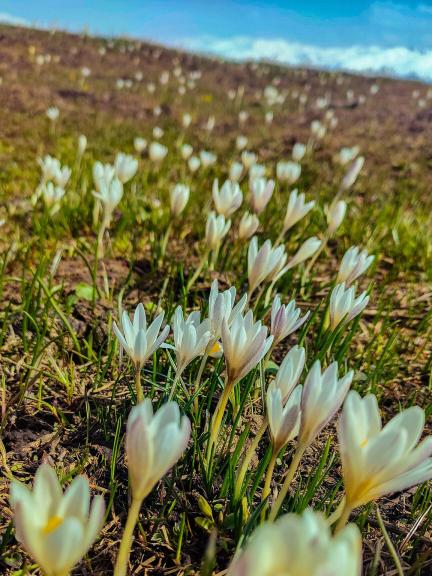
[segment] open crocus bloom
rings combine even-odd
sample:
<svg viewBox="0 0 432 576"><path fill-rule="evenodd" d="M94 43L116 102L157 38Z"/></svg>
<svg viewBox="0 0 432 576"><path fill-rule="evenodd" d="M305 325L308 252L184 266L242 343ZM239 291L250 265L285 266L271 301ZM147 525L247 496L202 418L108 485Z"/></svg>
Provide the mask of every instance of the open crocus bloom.
<svg viewBox="0 0 432 576"><path fill-rule="evenodd" d="M164 316L163 312L156 317L148 328L144 306L140 303L135 310L132 323L126 311L123 311L121 322L123 333L114 321L113 329L122 347L137 366L142 367L145 363L161 345L165 340L169 332L169 326L166 326L159 335Z"/></svg>
<svg viewBox="0 0 432 576"><path fill-rule="evenodd" d="M301 516L296 514L286 514L275 522L266 522L257 528L243 551L236 557L228 570L228 576L359 576L361 569L361 537L358 528L351 523L333 537L324 517L308 508Z"/></svg>
<svg viewBox="0 0 432 576"><path fill-rule="evenodd" d="M389 493L401 491L432 478L432 437L428 437L418 444L423 431L425 419L424 411L418 406L411 407L401 412L383 427L376 397L371 394L362 399L356 391L351 391L346 400L338 424L338 431L347 504L351 509L377 499Z"/></svg>
<svg viewBox="0 0 432 576"><path fill-rule="evenodd" d="M42 464L36 473L33 490L16 481L12 481L10 501L15 514L16 535L18 540L36 561L47 576L55 576L68 574L87 552L97 537L102 526L105 508L102 496L96 496L90 508L90 492L87 479L83 476L76 477L64 494L55 472L48 464Z"/></svg>

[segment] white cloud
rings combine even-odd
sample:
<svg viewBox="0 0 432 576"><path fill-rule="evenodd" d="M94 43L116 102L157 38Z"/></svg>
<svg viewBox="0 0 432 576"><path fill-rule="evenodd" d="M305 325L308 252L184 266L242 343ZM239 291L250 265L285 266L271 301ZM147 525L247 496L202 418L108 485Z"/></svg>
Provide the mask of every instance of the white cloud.
<svg viewBox="0 0 432 576"><path fill-rule="evenodd" d="M355 45L348 47L320 47L315 45L289 41L284 39L275 39L240 37L225 38L207 37L189 38L181 42L181 46L187 49L208 54L213 54L226 58L236 60L266 60L298 66L305 66L329 69L338 69L360 73L383 74L405 77L416 77L428 81L432 81L432 50L416 50L401 46L388 47Z"/></svg>
<svg viewBox="0 0 432 576"><path fill-rule="evenodd" d="M19 26L29 26L30 22L23 18L7 13L1 13L0 11L0 23L3 24L7 24Z"/></svg>

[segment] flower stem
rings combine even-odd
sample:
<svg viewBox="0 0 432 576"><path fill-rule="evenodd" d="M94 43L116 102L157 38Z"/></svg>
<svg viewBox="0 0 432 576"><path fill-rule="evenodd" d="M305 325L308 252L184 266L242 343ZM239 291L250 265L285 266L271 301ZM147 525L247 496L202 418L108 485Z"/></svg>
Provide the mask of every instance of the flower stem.
<svg viewBox="0 0 432 576"><path fill-rule="evenodd" d="M138 364L135 369L135 386L137 399L137 403L139 403L143 401L144 400L144 396L142 387L141 382L141 368L139 364Z"/></svg>
<svg viewBox="0 0 432 576"><path fill-rule="evenodd" d="M201 260L195 272L188 282L186 286L186 291L188 292L192 286L196 281L201 273L202 270L204 266L208 260L208 256L209 252L205 251Z"/></svg>
<svg viewBox="0 0 432 576"><path fill-rule="evenodd" d="M132 544L133 534L138 519L142 501L141 499L132 499L131 505L128 512L128 515L117 558L114 572L114 576L126 576Z"/></svg>
<svg viewBox="0 0 432 576"><path fill-rule="evenodd" d="M178 382L180 374L177 372L176 372L171 389L168 399L168 401L172 400L174 394L177 387Z"/></svg>
<svg viewBox="0 0 432 576"><path fill-rule="evenodd" d="M277 452L273 447L273 452L266 474L264 486L262 494L262 502L264 502L270 494L271 482L277 457ZM261 521L265 521L266 510L268 503L262 508L261 514Z"/></svg>
<svg viewBox="0 0 432 576"><path fill-rule="evenodd" d="M245 477L250 465L251 461L254 456L260 441L266 430L268 426L268 421L266 417L262 424L249 447L248 448L245 455L240 469L236 479L234 495L236 501L239 499L241 490Z"/></svg>
<svg viewBox="0 0 432 576"><path fill-rule="evenodd" d="M336 534L342 530L348 521L352 510L350 506L349 505L348 506L346 501L342 512L337 523L335 530L335 534Z"/></svg>
<svg viewBox="0 0 432 576"><path fill-rule="evenodd" d="M161 258L162 260L165 255L168 241L172 228L172 220L170 220L163 239L161 249Z"/></svg>
<svg viewBox="0 0 432 576"><path fill-rule="evenodd" d="M199 404L198 399L198 395L197 395L200 385L202 377L208 358L208 354L204 353L201 360L197 376L195 381L194 390L195 399L194 400L194 409L196 414L198 414Z"/></svg>
<svg viewBox="0 0 432 576"><path fill-rule="evenodd" d="M287 494L290 485L294 477L304 453L307 446L299 445L297 448L292 460L282 487L280 492L276 500L271 509L270 518L270 522L275 520L280 509Z"/></svg>
<svg viewBox="0 0 432 576"><path fill-rule="evenodd" d="M215 410L211 425L210 436L209 442L207 448L207 455L208 463L211 456L213 447L217 439L219 432L223 416L231 393L233 388L233 384L226 382L223 392L219 400Z"/></svg>

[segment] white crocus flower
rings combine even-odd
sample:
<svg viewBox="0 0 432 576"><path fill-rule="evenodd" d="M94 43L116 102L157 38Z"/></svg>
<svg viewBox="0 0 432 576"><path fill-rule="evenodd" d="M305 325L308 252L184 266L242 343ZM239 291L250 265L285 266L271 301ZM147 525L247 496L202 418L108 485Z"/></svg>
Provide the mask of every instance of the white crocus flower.
<svg viewBox="0 0 432 576"><path fill-rule="evenodd" d="M104 226L109 227L113 212L122 199L123 193L123 186L119 179L118 180L115 176L108 185L103 185L98 192L93 192L93 195L102 202L104 213Z"/></svg>
<svg viewBox="0 0 432 576"><path fill-rule="evenodd" d="M302 347L297 345L292 347L286 355L278 369L275 379L268 386L277 387L281 392L282 403L285 404L294 389L298 383L305 364L305 349Z"/></svg>
<svg viewBox="0 0 432 576"><path fill-rule="evenodd" d="M247 170L249 170L257 161L257 156L255 153L245 150L242 153L241 158L242 162L246 169Z"/></svg>
<svg viewBox="0 0 432 576"><path fill-rule="evenodd" d="M284 267L287 259L284 246L273 248L270 240L266 240L260 249L258 249L258 240L256 236L251 239L248 250L248 270L249 296L264 282L271 281L276 278Z"/></svg>
<svg viewBox="0 0 432 576"><path fill-rule="evenodd" d="M290 185L297 181L301 174L301 165L295 162L289 161L280 161L277 163L276 170L277 178L282 182L288 182Z"/></svg>
<svg viewBox="0 0 432 576"><path fill-rule="evenodd" d="M189 170L193 173L197 171L200 167L201 166L201 162L199 158L196 156L191 156L188 160L188 164Z"/></svg>
<svg viewBox="0 0 432 576"><path fill-rule="evenodd" d="M209 308L208 315L210 323L210 329L212 337L209 345L213 345L221 337L222 323L225 320L230 327L237 316L243 312L247 302L247 296L245 293L236 305L235 303L236 291L235 286L219 293L217 278L212 283L209 298Z"/></svg>
<svg viewBox="0 0 432 576"><path fill-rule="evenodd" d="M271 439L273 444L273 453L276 454L289 442L295 438L298 434L300 426L302 385L298 386L294 389L284 404L281 390L272 382L269 386L266 395L266 402L267 414Z"/></svg>
<svg viewBox="0 0 432 576"><path fill-rule="evenodd" d="M192 121L192 116L188 113L184 113L182 117L182 124L184 128L188 128L190 125Z"/></svg>
<svg viewBox="0 0 432 576"><path fill-rule="evenodd" d="M189 144L187 143L183 143L181 147L181 155L183 159L184 160L188 160L191 156L193 152L193 147Z"/></svg>
<svg viewBox="0 0 432 576"><path fill-rule="evenodd" d="M341 183L340 187L343 192L351 188L354 184L364 164L365 160L363 156L358 156L353 162L347 171Z"/></svg>
<svg viewBox="0 0 432 576"><path fill-rule="evenodd" d="M252 181L256 179L263 178L266 176L266 168L264 165L255 163L249 169L249 179Z"/></svg>
<svg viewBox="0 0 432 576"><path fill-rule="evenodd" d="M292 513L284 515L275 522L265 522L256 529L246 546L235 558L228 570L227 576L361 576L361 535L356 525L350 524L333 536L325 517L320 513L308 509L300 515Z"/></svg>
<svg viewBox="0 0 432 576"><path fill-rule="evenodd" d="M347 206L346 201L340 200L335 203L330 205L326 210L326 215L328 227L328 233L331 237L334 234L341 224L344 219L347 210Z"/></svg>
<svg viewBox="0 0 432 576"><path fill-rule="evenodd" d="M343 282L334 287L331 294L330 299L329 313L330 317L330 325L333 330L337 328L341 322L348 322L350 321L361 313L367 305L369 301L369 297L366 292L361 293L356 299L355 294L355 288L354 286L347 288Z"/></svg>
<svg viewBox="0 0 432 576"><path fill-rule="evenodd" d="M54 180L57 186L61 188L65 188L70 178L72 172L70 168L66 166L61 167L59 166L54 176Z"/></svg>
<svg viewBox="0 0 432 576"><path fill-rule="evenodd" d="M242 217L239 223L238 236L240 240L246 240L253 236L257 230L259 226L259 219L255 214L251 214L247 212L245 212Z"/></svg>
<svg viewBox="0 0 432 576"><path fill-rule="evenodd" d="M337 159L339 163L343 166L354 160L358 155L360 151L360 149L357 145L353 147L345 147L341 148L337 156Z"/></svg>
<svg viewBox="0 0 432 576"><path fill-rule="evenodd" d="M257 214L259 214L265 209L271 198L273 193L275 184L273 180L268 180L264 178L258 178L250 180L250 184L251 202L252 210Z"/></svg>
<svg viewBox="0 0 432 576"><path fill-rule="evenodd" d="M16 530L16 538L39 565L46 576L56 576L70 573L75 565L83 558L96 539L102 527L105 509L102 496L95 496L90 507L90 491L88 481L84 476L77 476L64 493L54 470L47 464L42 464L36 472L33 490L16 481L12 481L10 498Z"/></svg>
<svg viewBox="0 0 432 576"><path fill-rule="evenodd" d="M149 147L149 156L152 161L157 164L161 163L164 159L166 156L168 152L168 148L158 142L151 142L150 146Z"/></svg>
<svg viewBox="0 0 432 576"><path fill-rule="evenodd" d="M207 151L203 150L201 151L200 152L200 157L201 165L205 168L206 168L216 163L217 157L214 153Z"/></svg>
<svg viewBox="0 0 432 576"><path fill-rule="evenodd" d="M58 120L60 113L59 109L53 105L46 110L46 115L49 120L53 123L54 123Z"/></svg>
<svg viewBox="0 0 432 576"><path fill-rule="evenodd" d="M78 145L77 147L78 151L78 155L81 157L83 155L87 148L88 140L87 142L87 137L83 134L81 134L78 138Z"/></svg>
<svg viewBox="0 0 432 576"><path fill-rule="evenodd" d="M40 193L46 206L49 210L52 216L59 210L61 201L65 194L65 190L59 186L55 186L52 182L47 182L40 187Z"/></svg>
<svg viewBox="0 0 432 576"><path fill-rule="evenodd" d="M151 400L147 398L132 408L127 422L126 439L126 452L130 486L133 499L140 502L149 494L157 483L179 460L186 448L190 438L191 428L190 422L186 415L182 417L177 402L171 401L164 404L154 414Z"/></svg>
<svg viewBox="0 0 432 576"><path fill-rule="evenodd" d="M221 240L225 237L229 230L231 226L231 220L226 221L224 215L217 215L213 212L209 213L206 224L205 237L206 243L209 250L215 250L219 247Z"/></svg>
<svg viewBox="0 0 432 576"><path fill-rule="evenodd" d="M336 414L340 408L347 394L353 378L353 371L349 371L344 377L338 379L338 362L333 362L322 373L320 361L318 359L312 366L306 378L303 389L302 402L302 412L301 425L299 437L299 445L304 448L310 445Z"/></svg>
<svg viewBox="0 0 432 576"><path fill-rule="evenodd" d="M113 329L122 348L128 355L139 370L162 344L165 341L170 329L167 325L160 333L160 329L164 318L163 312L157 316L148 327L146 317L144 306L141 302L135 309L132 323L126 311L123 311L121 319L121 330L114 321L113 325Z"/></svg>
<svg viewBox="0 0 432 576"><path fill-rule="evenodd" d="M38 158L37 161L41 169L42 173L42 183L50 180L54 180L58 172L62 168L59 160L49 155L47 155L42 158Z"/></svg>
<svg viewBox="0 0 432 576"><path fill-rule="evenodd" d="M226 218L230 217L241 205L243 200L243 196L239 184L227 179L219 190L218 180L216 178L213 183L212 192L213 200L218 214L222 215Z"/></svg>
<svg viewBox="0 0 432 576"><path fill-rule="evenodd" d="M369 255L367 250L361 250L356 245L347 250L342 259L337 278L338 283L344 282L347 287L352 283L367 270L374 260L374 255Z"/></svg>
<svg viewBox="0 0 432 576"><path fill-rule="evenodd" d="M189 186L178 183L171 189L170 194L171 212L173 216L178 217L182 213L186 206L188 202L190 194L190 190Z"/></svg>
<svg viewBox="0 0 432 576"><path fill-rule="evenodd" d="M305 202L305 194L303 193L298 194L298 190L295 189L291 191L287 206L283 227L283 232L285 233L304 217L315 205L314 201Z"/></svg>
<svg viewBox="0 0 432 576"><path fill-rule="evenodd" d="M277 346L284 339L294 332L304 324L308 318L310 313L308 312L302 317L300 317L301 311L296 305L295 300L291 300L287 305L282 305L279 296L276 296L273 302L271 312L271 326L270 333L274 336L273 346Z"/></svg>
<svg viewBox="0 0 432 576"><path fill-rule="evenodd" d="M153 137L157 140L161 139L163 137L164 133L163 129L158 126L155 126L152 131Z"/></svg>
<svg viewBox="0 0 432 576"><path fill-rule="evenodd" d="M98 161L93 164L93 169L92 171L93 175L93 179L96 190L99 192L103 189L105 189L109 186L115 175L115 168L110 164L104 164Z"/></svg>
<svg viewBox="0 0 432 576"><path fill-rule="evenodd" d="M289 260L286 266L286 270L290 269L302 263L314 255L319 249L322 243L322 241L316 237L311 237L304 242L300 247L293 257Z"/></svg>
<svg viewBox="0 0 432 576"><path fill-rule="evenodd" d="M119 153L116 156L114 164L115 172L118 179L124 184L133 178L137 171L138 167L138 160L132 156L127 154Z"/></svg>
<svg viewBox="0 0 432 576"><path fill-rule="evenodd" d="M272 336L267 337L268 329L259 321L254 322L252 310L249 310L245 316L238 314L233 321L230 326L225 318L222 323L222 344L226 363L227 373L227 382L232 386L244 377L258 364L268 351L272 343Z"/></svg>
<svg viewBox="0 0 432 576"><path fill-rule="evenodd" d="M303 158L305 155L307 147L304 144L300 143L295 143L292 150L292 157L295 162L300 162Z"/></svg>
<svg viewBox="0 0 432 576"><path fill-rule="evenodd" d="M427 437L419 443L424 429L425 419L424 411L419 406L412 406L398 414L382 427L381 416L376 397L370 394L362 399L356 391L351 391L346 400L338 424L338 434L346 499L346 507L350 510L394 492L398 492L432 479L432 436Z"/></svg>
<svg viewBox="0 0 432 576"><path fill-rule="evenodd" d="M236 146L237 150L241 151L245 149L248 143L248 139L247 137L242 135L238 135L236 139Z"/></svg>
<svg viewBox="0 0 432 576"><path fill-rule="evenodd" d="M274 116L274 115L273 111L270 110L265 113L265 121L267 125L268 125L272 124Z"/></svg>
<svg viewBox="0 0 432 576"><path fill-rule="evenodd" d="M141 154L146 150L147 146L147 141L145 138L141 137L137 137L135 138L134 139L134 147L135 151L139 154Z"/></svg>
<svg viewBox="0 0 432 576"><path fill-rule="evenodd" d="M185 320L181 306L178 306L175 311L173 319L173 330L174 346L166 345L166 347L174 349L176 356L176 367L178 377L184 370L195 358L204 354L211 339L210 322L207 318L201 322L200 311L193 311Z"/></svg>
<svg viewBox="0 0 432 576"><path fill-rule="evenodd" d="M232 162L229 169L229 179L232 181L237 182L241 179L243 172L243 164L239 162Z"/></svg>

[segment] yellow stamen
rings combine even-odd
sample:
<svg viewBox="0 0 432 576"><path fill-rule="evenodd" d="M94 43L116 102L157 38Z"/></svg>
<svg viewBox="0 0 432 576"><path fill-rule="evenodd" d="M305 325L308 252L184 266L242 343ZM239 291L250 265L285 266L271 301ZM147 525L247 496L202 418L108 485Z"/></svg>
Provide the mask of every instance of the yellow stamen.
<svg viewBox="0 0 432 576"><path fill-rule="evenodd" d="M63 523L63 518L62 518L58 516L53 516L48 519L48 520L43 530L44 534L49 534L54 531L57 527Z"/></svg>
<svg viewBox="0 0 432 576"><path fill-rule="evenodd" d="M216 341L211 348L209 352L210 357L211 356L219 353L222 351L222 347L220 343L217 341Z"/></svg>
<svg viewBox="0 0 432 576"><path fill-rule="evenodd" d="M369 440L370 439L366 438L360 443L360 448L363 448L368 444Z"/></svg>

